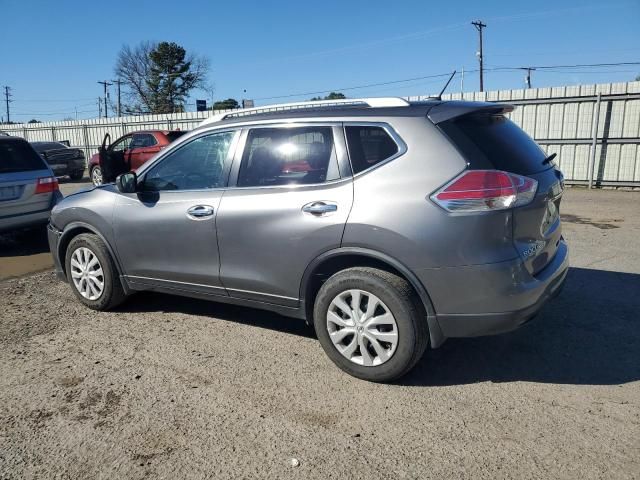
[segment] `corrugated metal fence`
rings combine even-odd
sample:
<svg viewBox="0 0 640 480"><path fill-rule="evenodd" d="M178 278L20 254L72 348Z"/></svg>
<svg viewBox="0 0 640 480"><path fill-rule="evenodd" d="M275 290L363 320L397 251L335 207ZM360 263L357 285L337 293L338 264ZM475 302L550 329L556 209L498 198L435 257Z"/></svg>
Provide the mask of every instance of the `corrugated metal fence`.
<svg viewBox="0 0 640 480"><path fill-rule="evenodd" d="M593 180L594 185L640 186L640 82L621 83L463 93L444 95L443 99L456 99L507 102L517 107L509 116L550 153L557 152L559 165L568 183L586 184ZM84 149L87 156L95 152L107 131L113 139L129 132L142 129L178 129L187 130L193 128L212 112L189 112L176 114L135 116L92 120L51 122L35 124L1 125L0 129L30 140L68 140L72 146ZM415 100L428 97L408 97Z"/></svg>

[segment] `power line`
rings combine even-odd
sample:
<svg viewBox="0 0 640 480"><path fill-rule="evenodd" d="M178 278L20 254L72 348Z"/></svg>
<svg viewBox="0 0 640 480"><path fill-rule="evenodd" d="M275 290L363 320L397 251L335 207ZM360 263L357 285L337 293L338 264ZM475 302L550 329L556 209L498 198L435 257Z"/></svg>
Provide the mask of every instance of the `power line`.
<svg viewBox="0 0 640 480"><path fill-rule="evenodd" d="M451 73L447 73L417 77L413 78L376 83L364 85L347 87L327 89L319 91L298 93L294 94L283 95L277 96L256 98L255 100L268 100L304 96L321 94L332 91L344 91L367 88L371 87L388 85L426 79L444 77L448 77Z"/></svg>

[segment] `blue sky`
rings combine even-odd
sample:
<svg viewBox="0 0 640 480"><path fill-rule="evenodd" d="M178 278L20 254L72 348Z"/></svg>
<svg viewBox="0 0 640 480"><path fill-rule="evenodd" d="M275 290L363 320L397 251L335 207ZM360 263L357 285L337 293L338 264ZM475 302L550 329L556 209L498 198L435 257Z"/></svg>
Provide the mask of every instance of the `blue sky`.
<svg viewBox="0 0 640 480"><path fill-rule="evenodd" d="M209 58L216 98L254 98L258 104L308 99L312 94L279 99L271 97L330 90L439 74L457 69L477 69L477 32L470 22L481 18L485 23L485 68L549 65L565 65L640 61L640 0L582 1L539 0L534 2L500 1L332 1L313 2L291 1L156 1L113 0L106 2L76 1L0 0L2 14L0 84L12 86L12 120L53 120L68 117L91 118L97 115L96 98L103 93L96 81L113 78L113 65L120 46L145 40L172 41ZM640 74L640 65L533 72L533 86L544 86L631 80ZM349 96L417 95L437 92L445 79L433 78L345 91ZM486 71L485 90L524 87L524 71ZM478 73L465 75L465 91L478 89ZM194 92L191 100L209 97L205 92ZM457 78L451 89L460 90ZM4 117L4 102L0 114Z"/></svg>

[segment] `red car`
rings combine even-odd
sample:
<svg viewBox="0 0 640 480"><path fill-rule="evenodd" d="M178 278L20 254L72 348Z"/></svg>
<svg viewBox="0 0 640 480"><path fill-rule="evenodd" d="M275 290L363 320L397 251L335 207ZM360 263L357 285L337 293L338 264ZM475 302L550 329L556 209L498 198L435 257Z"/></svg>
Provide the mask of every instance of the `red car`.
<svg viewBox="0 0 640 480"><path fill-rule="evenodd" d="M117 139L107 147L107 152L123 152L125 159L130 166L131 170L136 170L163 148L167 146L185 133L185 131L151 130L146 130L127 134ZM90 177L94 185L101 185L103 182L103 173L100 166L100 154L96 153L90 158L88 166Z"/></svg>

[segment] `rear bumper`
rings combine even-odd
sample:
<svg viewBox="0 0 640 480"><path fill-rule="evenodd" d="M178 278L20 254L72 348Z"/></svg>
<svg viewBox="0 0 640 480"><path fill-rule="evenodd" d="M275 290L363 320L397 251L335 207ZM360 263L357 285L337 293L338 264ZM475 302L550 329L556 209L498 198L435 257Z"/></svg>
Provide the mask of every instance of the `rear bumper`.
<svg viewBox="0 0 640 480"><path fill-rule="evenodd" d="M561 239L555 257L541 272L534 276L530 275L519 260L486 266L466 267L447 269L438 283L440 287L429 289L437 314L437 320L443 335L447 337L468 337L497 334L514 330L534 317L545 304L559 293L565 281L569 265L568 246ZM442 290L445 285L446 293Z"/></svg>
<svg viewBox="0 0 640 480"><path fill-rule="evenodd" d="M49 223L47 230L48 240L50 251L52 255L53 259L54 267L57 277L61 280L66 281L66 277L59 257L59 244L62 232L58 230Z"/></svg>

